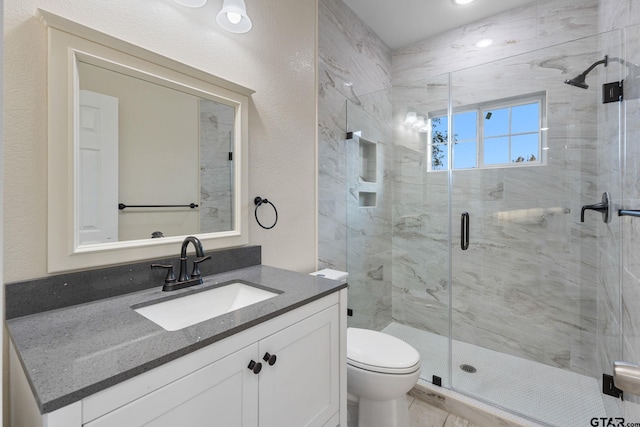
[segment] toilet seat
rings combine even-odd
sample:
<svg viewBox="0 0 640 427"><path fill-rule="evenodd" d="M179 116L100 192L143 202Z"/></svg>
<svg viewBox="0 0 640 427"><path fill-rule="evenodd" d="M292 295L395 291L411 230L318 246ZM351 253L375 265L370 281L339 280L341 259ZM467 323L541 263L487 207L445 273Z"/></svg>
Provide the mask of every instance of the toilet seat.
<svg viewBox="0 0 640 427"><path fill-rule="evenodd" d="M347 363L352 366L374 372L392 374L408 374L420 369L420 355L417 350L402 340L381 332L371 330L355 328L347 328Z"/></svg>

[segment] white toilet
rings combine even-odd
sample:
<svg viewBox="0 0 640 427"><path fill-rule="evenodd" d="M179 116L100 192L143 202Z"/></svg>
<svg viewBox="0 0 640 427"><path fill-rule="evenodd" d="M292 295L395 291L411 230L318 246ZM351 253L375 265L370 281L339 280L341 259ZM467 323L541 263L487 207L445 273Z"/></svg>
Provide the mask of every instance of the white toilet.
<svg viewBox="0 0 640 427"><path fill-rule="evenodd" d="M372 330L353 328L347 328L347 389L350 399L358 400L358 427L410 427L407 400L405 394L414 387L419 377L421 368L420 355L417 350L405 342L388 334ZM346 280L348 273L330 269L325 269L310 274L335 280Z"/></svg>
<svg viewBox="0 0 640 427"><path fill-rule="evenodd" d="M409 427L409 420L407 400L405 395L416 383L419 377L421 365L419 352L404 341L384 333L365 329L347 328L347 385L348 393L358 398L359 427Z"/></svg>

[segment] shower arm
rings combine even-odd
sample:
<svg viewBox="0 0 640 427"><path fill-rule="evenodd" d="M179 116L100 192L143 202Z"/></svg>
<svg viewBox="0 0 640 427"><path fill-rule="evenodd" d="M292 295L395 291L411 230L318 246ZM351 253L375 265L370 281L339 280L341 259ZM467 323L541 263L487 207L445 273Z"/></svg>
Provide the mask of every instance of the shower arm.
<svg viewBox="0 0 640 427"><path fill-rule="evenodd" d="M582 73L579 75L582 75L586 77L594 68L603 63L606 68L608 65L609 59L608 55L605 55L604 59L601 60L594 63L589 67ZM618 62L622 61L620 58Z"/></svg>
<svg viewBox="0 0 640 427"><path fill-rule="evenodd" d="M582 73L580 75L586 76L588 74L596 67L601 64L604 64L605 67L607 67L609 62L616 62L628 68L631 74L638 74L637 71L640 67L637 65L624 59L616 57L610 57L606 54L603 59L594 63L589 67Z"/></svg>

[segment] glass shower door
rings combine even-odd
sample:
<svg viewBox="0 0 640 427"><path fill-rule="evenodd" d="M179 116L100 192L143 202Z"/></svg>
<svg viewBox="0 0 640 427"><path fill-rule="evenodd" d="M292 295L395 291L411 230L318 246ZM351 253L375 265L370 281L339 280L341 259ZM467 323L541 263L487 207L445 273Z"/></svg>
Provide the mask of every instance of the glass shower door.
<svg viewBox="0 0 640 427"><path fill-rule="evenodd" d="M585 223L580 222L581 206L599 202L603 191L609 191L616 199L620 194L617 170L620 104L601 104L601 85L606 79L619 80L620 67L596 68L587 77L588 90L563 83L605 56L619 57L618 34L604 34L451 73L450 155L452 240L451 245L451 383L454 390L550 425L589 425L590 418L607 416L600 383L603 373L612 373L607 360L618 355L621 342L609 313L618 310L615 295L619 295L619 277L615 277L620 258L614 251L617 237L616 223L604 224L596 212L586 212ZM608 296L599 291L604 271L607 275Z"/></svg>
<svg viewBox="0 0 640 427"><path fill-rule="evenodd" d="M391 298L391 236L389 231L392 205L391 178L392 157L391 144L391 90L383 90L374 93L352 97L347 101L346 127L347 131L345 144L346 160L346 204L347 222L346 226L347 256L347 270L349 274L349 306L352 310L352 316L348 318L349 326L368 329L381 330L391 321L392 311Z"/></svg>
<svg viewBox="0 0 640 427"><path fill-rule="evenodd" d="M395 164L393 180L393 258L393 322L383 330L408 342L420 352L422 361L421 379L447 387L451 387L449 362L450 342L450 245L451 233L449 221L450 213L449 206L448 141L449 74L414 83L411 87L394 87L394 104L405 105L409 108L394 116L394 142Z"/></svg>

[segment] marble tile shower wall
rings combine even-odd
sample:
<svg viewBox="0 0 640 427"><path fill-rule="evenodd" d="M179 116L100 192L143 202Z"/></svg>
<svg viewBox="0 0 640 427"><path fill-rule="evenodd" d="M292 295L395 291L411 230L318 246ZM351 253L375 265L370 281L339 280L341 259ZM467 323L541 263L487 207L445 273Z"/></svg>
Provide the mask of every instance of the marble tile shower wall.
<svg viewBox="0 0 640 427"><path fill-rule="evenodd" d="M319 267L350 271L349 290L350 306L355 312L350 325L380 329L391 321L391 185L390 174L392 169L390 124L391 118L391 50L340 0L319 0L319 32L318 39L319 65L318 130L319 134L318 163L319 221ZM376 207L359 209L358 193L360 186L357 176L358 154L357 139L345 140L346 130L362 130L367 140L376 143L378 175ZM346 128L349 115L350 129ZM359 124L367 122L366 129ZM347 253L347 237L350 247Z"/></svg>
<svg viewBox="0 0 640 427"><path fill-rule="evenodd" d="M397 50L393 54L393 128L397 159L394 179L393 258L393 319L398 321L448 336L447 174L427 172L425 141L402 125L407 110L425 112L446 109L449 89L447 71L464 70L452 73L452 89L454 106L546 90L548 111L547 166L540 167L462 171L454 174L453 213L466 210L472 213L474 246L462 254L453 243L453 338L593 376L596 369L596 285L598 254L595 243L596 221L579 222L580 206L599 199L596 171L598 91L579 91L562 83L601 57L602 37L598 37L598 1L540 1ZM495 44L484 52L473 45L477 40L489 37Z"/></svg>

